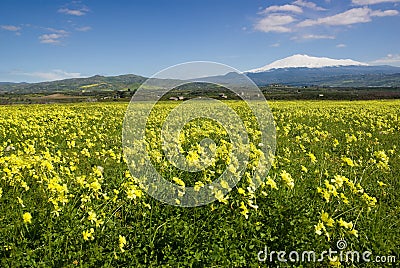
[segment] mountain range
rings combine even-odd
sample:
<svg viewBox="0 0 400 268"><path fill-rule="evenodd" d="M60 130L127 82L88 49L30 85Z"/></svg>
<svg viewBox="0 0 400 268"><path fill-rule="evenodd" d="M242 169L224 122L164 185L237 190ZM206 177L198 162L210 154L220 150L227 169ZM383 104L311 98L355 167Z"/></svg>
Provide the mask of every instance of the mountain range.
<svg viewBox="0 0 400 268"><path fill-rule="evenodd" d="M316 57L298 54L282 59L278 60L259 68L243 72L259 86L265 86L273 84L278 84L303 87L308 86L335 87L400 87L400 67L384 65L376 66L348 59L334 59L323 57ZM107 91L134 89L137 88L148 78L132 74L127 75L111 76L103 76L97 75L86 78L74 78L48 82L32 83L14 83L0 82L0 93L41 93L64 92ZM234 81L237 74L230 73L223 76L214 77L209 81Z"/></svg>
<svg viewBox="0 0 400 268"><path fill-rule="evenodd" d="M400 67L381 65L377 66L348 59L332 59L324 57L314 57L306 55L301 55L297 54L271 63L262 67L245 72L257 85L280 84L295 86L311 86L344 87L400 87Z"/></svg>

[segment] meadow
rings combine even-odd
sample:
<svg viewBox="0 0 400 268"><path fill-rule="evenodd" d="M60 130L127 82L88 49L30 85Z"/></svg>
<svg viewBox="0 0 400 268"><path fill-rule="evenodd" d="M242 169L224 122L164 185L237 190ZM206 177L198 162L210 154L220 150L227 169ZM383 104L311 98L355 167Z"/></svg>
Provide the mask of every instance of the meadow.
<svg viewBox="0 0 400 268"><path fill-rule="evenodd" d="M221 189L231 190L226 196L217 190L213 192L217 200L207 205L188 208L165 204L151 197L142 189L141 181L132 175L122 149L122 129L127 103L96 103L0 106L0 267L277 267L394 267L399 263L400 235L400 156L398 152L400 136L400 100L377 100L369 101L269 101L276 125L276 150L268 175L261 179L257 188L251 177L263 156L257 126L241 102L226 101L243 119L250 138L250 160L240 182L234 187L221 180ZM184 196L186 187L191 186L200 189L221 175L225 169L235 172L235 158L227 157L232 147L225 129L211 120L192 121L183 128L178 147L192 167L208 160L210 167L206 170L193 173L180 171L169 164L163 152L160 137L161 121L179 102L162 102L155 107L145 142L152 162L159 173L180 187L180 195ZM314 251L318 254L329 249L338 250L338 240L346 242L345 251L371 252L370 263L364 260L349 262L340 261L338 256L326 257L320 262L290 260L286 254L286 262L279 262L277 251ZM197 143L204 138L215 140L215 147L209 146L216 159L204 159L202 149ZM273 258L259 259L266 252L275 251ZM385 257L387 263L377 263L376 255ZM182 201L175 199L177 205Z"/></svg>

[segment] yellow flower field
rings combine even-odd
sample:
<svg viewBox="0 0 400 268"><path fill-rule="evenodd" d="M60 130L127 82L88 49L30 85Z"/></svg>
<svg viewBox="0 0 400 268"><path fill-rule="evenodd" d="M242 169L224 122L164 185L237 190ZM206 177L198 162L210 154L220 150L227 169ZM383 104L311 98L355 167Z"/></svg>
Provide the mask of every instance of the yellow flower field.
<svg viewBox="0 0 400 268"><path fill-rule="evenodd" d="M400 159L399 155L400 127L400 100L388 101L283 101L269 102L275 121L277 134L276 153L267 177L260 179L260 187L256 187L252 177L258 162L266 156L262 154L257 124L241 102L227 101L243 120L249 135L249 161L240 181L233 189L229 181L222 180L219 186L213 189L216 201L205 206L186 208L164 204L147 195L140 180L132 176L122 150L122 126L127 104L123 103L31 105L0 106L0 267L28 266L41 267L114 267L118 266L213 267L223 266L240 267L277 266L278 262L262 264L257 258L257 253L266 247L270 250L314 250L318 252L334 248L337 240L346 239L348 250L369 251L374 255L395 256L399 261L400 235ZM195 120L185 125L176 143L191 169L207 163L208 169L195 172L184 172L171 165L162 149L161 133L162 121L177 103L161 102L153 110L144 142L154 166L161 175L179 187L177 206L181 203L187 186L199 191L226 171L237 174L237 159L229 155L232 146L225 128L210 120ZM327 258L319 263L279 263L279 265L311 267L342 266L346 264L334 258ZM207 137L215 141L208 149L215 157L210 159L198 142ZM375 267L373 263L353 263L355 267ZM227 195L222 194L224 189L231 190Z"/></svg>

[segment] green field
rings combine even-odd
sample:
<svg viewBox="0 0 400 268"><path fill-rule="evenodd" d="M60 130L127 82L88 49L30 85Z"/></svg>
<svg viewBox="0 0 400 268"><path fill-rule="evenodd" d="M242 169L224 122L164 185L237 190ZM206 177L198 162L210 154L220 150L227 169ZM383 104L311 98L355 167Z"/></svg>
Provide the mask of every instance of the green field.
<svg viewBox="0 0 400 268"><path fill-rule="evenodd" d="M398 151L400 136L400 100L385 101L279 101L269 102L275 120L277 133L276 154L267 177L262 178L261 186L255 189L251 178L258 161L262 158L256 121L244 104L233 101L225 102L243 119L250 136L250 162L242 179L227 196L216 195L217 201L204 206L188 208L163 204L149 196L140 186L139 179L131 176L122 151L122 125L128 103L28 105L0 106L0 267L267 267L395 267L399 264L400 234L400 157ZM194 173L182 172L169 164L161 149L160 134L161 120L179 103L163 102L156 106L151 117L146 141L152 163L164 177L179 185L184 193L185 187L196 185L200 187L219 177L234 161L228 156L231 146L223 126L209 120L192 121L184 127L179 146L188 161L194 165L202 161L198 140L208 137L215 141L215 159L207 170ZM279 262L277 254L263 262L258 259L259 251L292 252L315 251L318 257L324 250L337 250L337 240L345 240L347 244L345 251L371 252L370 261L339 262L339 258L325 258L320 262L295 261ZM387 263L377 263L377 256L385 257Z"/></svg>

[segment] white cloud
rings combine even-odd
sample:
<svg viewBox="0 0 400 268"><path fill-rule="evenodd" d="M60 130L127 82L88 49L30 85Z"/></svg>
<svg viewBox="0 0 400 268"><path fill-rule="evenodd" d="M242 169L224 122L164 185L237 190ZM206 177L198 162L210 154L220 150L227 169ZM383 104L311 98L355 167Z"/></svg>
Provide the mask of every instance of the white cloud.
<svg viewBox="0 0 400 268"><path fill-rule="evenodd" d="M276 5L268 7L261 12L259 13L264 14L272 12L280 12L278 11L286 12L301 13L304 11L299 6L286 4L287 5L278 6Z"/></svg>
<svg viewBox="0 0 400 268"><path fill-rule="evenodd" d="M49 72L36 72L26 73L22 73L23 75L33 77L42 81L51 81L64 79L71 78L77 78L82 77L81 74L81 73L76 72L72 72L72 73L57 69Z"/></svg>
<svg viewBox="0 0 400 268"><path fill-rule="evenodd" d="M307 34L302 36L301 35L302 39L334 39L337 37L330 35L317 35L311 34Z"/></svg>
<svg viewBox="0 0 400 268"><path fill-rule="evenodd" d="M293 4L303 7L309 8L314 10L321 11L327 10L324 8L320 7L315 4L315 3L302 0L296 0Z"/></svg>
<svg viewBox="0 0 400 268"><path fill-rule="evenodd" d="M380 65L393 65L400 66L400 54L388 54L387 56L370 62L371 64Z"/></svg>
<svg viewBox="0 0 400 268"><path fill-rule="evenodd" d="M305 27L324 24L327 25L347 25L357 23L363 23L371 21L369 14L370 10L369 8L354 8L344 12L331 16L315 19L317 20L308 19L301 22L296 26L301 27Z"/></svg>
<svg viewBox="0 0 400 268"><path fill-rule="evenodd" d="M78 16L82 16L86 14L89 10L87 7L81 7L83 8L73 9L65 8L61 8L57 11L60 13L66 14L69 15Z"/></svg>
<svg viewBox="0 0 400 268"><path fill-rule="evenodd" d="M349 25L359 23L364 23L372 21L371 17L393 16L398 14L398 11L394 10L387 10L383 11L379 10L372 10L366 7L361 8L354 8L341 13L331 16L319 18L314 20L310 19L305 20L297 24L298 27L307 27L317 25L328 25L332 26L339 25Z"/></svg>
<svg viewBox="0 0 400 268"><path fill-rule="evenodd" d="M15 32L21 30L21 27L12 25L1 25L0 28L4 30L10 31L14 31Z"/></svg>
<svg viewBox="0 0 400 268"><path fill-rule="evenodd" d="M371 11L370 15L373 16L381 17L390 16L395 16L399 14L400 13L396 10L387 10L383 11L379 10L374 10L376 11Z"/></svg>
<svg viewBox="0 0 400 268"><path fill-rule="evenodd" d="M271 47L280 47L280 43L274 43L269 46Z"/></svg>
<svg viewBox="0 0 400 268"><path fill-rule="evenodd" d="M347 45L342 43L338 44L335 46L338 48L342 48L347 47Z"/></svg>
<svg viewBox="0 0 400 268"><path fill-rule="evenodd" d="M260 17L253 26L254 30L269 33L267 32L284 33L293 33L297 34L291 40L312 39L335 39L335 36L331 35L329 32L323 31L318 34L304 34L304 32L301 28L321 25L332 26L347 26L355 24L366 23L371 22L374 18L392 16L396 16L400 14L398 10L393 9L385 10L368 8L368 6L358 7L351 7L344 11L339 13L327 16L316 11L325 11L326 9L317 5L316 3L305 0L292 0L291 4L279 5L273 5L263 9L259 13ZM396 1L394 0L352 0L355 2L375 3L385 1ZM315 12L309 10L304 15L302 10L307 11L306 9L311 9ZM309 12L312 12L312 16L309 16Z"/></svg>
<svg viewBox="0 0 400 268"><path fill-rule="evenodd" d="M62 29L48 28L44 28L47 30L51 32L52 32L62 35L67 35L68 33L68 32Z"/></svg>
<svg viewBox="0 0 400 268"><path fill-rule="evenodd" d="M84 27L80 27L76 28L77 31L86 32L91 30L92 28L89 26L82 26Z"/></svg>
<svg viewBox="0 0 400 268"><path fill-rule="evenodd" d="M54 34L44 34L40 36L39 35L39 39L41 43L50 44L56 44L60 43L60 39L64 37L65 37L65 35L53 33Z"/></svg>
<svg viewBox="0 0 400 268"><path fill-rule="evenodd" d="M39 36L39 39L41 43L48 44L57 44L61 43L61 40L67 36L68 36L69 33L67 31L60 29L48 28L44 28L47 30L53 33L43 34Z"/></svg>
<svg viewBox="0 0 400 268"><path fill-rule="evenodd" d="M352 0L352 3L356 5L370 5L382 3L388 2L392 2L392 3L396 2L400 2L400 0Z"/></svg>
<svg viewBox="0 0 400 268"><path fill-rule="evenodd" d="M296 19L289 15L271 14L269 14L269 15L259 20L254 26L255 29L259 31L266 32L291 32L291 28L287 27L287 25L295 21Z"/></svg>

